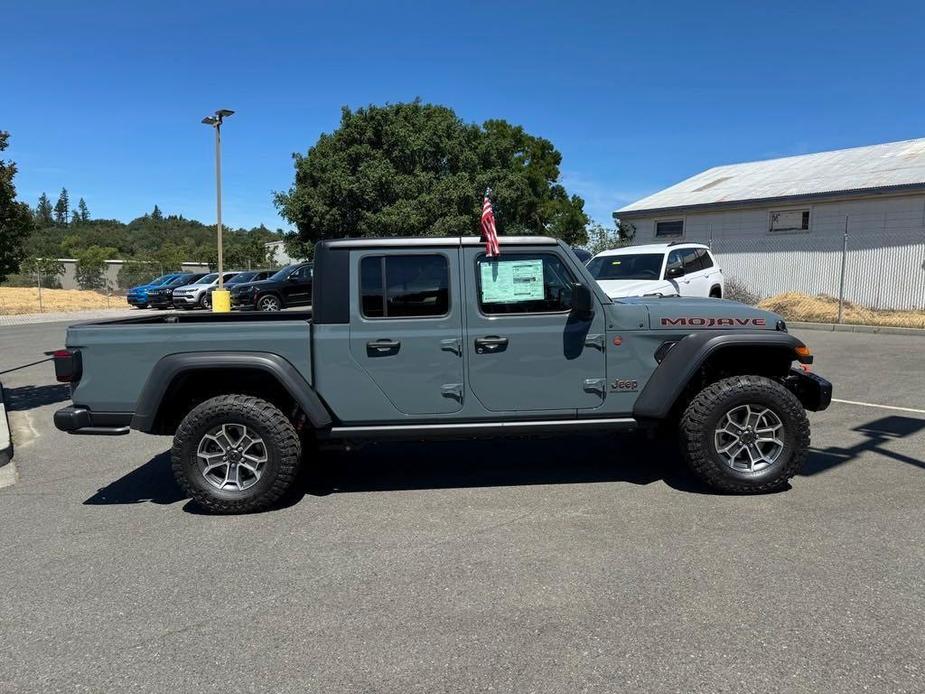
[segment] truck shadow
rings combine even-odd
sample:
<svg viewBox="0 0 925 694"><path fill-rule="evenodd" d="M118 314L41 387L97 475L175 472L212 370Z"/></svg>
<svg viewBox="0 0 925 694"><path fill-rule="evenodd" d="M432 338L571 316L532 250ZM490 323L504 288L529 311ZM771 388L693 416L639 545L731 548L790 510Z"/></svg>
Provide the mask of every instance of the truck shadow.
<svg viewBox="0 0 925 694"><path fill-rule="evenodd" d="M12 388L3 388L8 411L24 411L65 401L70 398L69 386L61 384L51 385L30 385Z"/></svg>
<svg viewBox="0 0 925 694"><path fill-rule="evenodd" d="M522 439L515 438L471 441L434 441L424 445L417 443L374 443L352 451L328 451L317 457L315 465L308 465L300 483L274 510L293 506L303 497L366 492L514 486L613 483L644 485L660 482L685 493L717 495L689 472L671 440L649 440L642 435L622 437L586 434L552 438ZM925 461L885 449L890 441L925 432L925 420L890 415L853 428L864 437L852 447L813 448L800 475L812 477L852 461L868 452L925 469ZM187 498L173 480L168 451L103 487L83 503L89 505L132 504L141 503L172 504ZM202 513L190 500L183 508L189 513Z"/></svg>

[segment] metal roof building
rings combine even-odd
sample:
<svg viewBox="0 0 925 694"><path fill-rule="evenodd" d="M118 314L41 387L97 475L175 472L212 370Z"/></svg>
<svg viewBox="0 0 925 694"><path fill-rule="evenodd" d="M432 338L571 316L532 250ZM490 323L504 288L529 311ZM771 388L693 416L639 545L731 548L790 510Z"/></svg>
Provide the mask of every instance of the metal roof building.
<svg viewBox="0 0 925 694"><path fill-rule="evenodd" d="M716 166L615 211L613 217L636 227L635 243L674 240L699 241L710 244L726 272L764 296L789 291L838 295L843 251L846 269L845 295L848 299L875 308L925 308L925 138L753 162ZM846 230L848 245L844 252Z"/></svg>

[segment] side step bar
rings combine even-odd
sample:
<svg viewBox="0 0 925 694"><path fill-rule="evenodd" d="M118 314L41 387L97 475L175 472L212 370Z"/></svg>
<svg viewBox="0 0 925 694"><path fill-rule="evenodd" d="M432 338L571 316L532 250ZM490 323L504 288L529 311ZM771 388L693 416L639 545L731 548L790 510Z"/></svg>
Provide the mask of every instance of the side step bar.
<svg viewBox="0 0 925 694"><path fill-rule="evenodd" d="M468 422L462 423L406 425L333 426L327 433L327 438L338 439L420 438L439 437L464 437L488 435L560 433L570 431L593 431L597 430L620 431L632 430L638 425L634 418L599 418L593 419Z"/></svg>

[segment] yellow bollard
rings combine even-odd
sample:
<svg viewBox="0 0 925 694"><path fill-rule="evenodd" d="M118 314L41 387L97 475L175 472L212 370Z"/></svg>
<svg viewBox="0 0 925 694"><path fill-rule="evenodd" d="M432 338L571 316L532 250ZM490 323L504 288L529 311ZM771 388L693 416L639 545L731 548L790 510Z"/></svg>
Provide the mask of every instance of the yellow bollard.
<svg viewBox="0 0 925 694"><path fill-rule="evenodd" d="M212 305L212 311L217 313L230 312L231 308L230 295L230 291L223 289L215 289L212 293L211 301Z"/></svg>

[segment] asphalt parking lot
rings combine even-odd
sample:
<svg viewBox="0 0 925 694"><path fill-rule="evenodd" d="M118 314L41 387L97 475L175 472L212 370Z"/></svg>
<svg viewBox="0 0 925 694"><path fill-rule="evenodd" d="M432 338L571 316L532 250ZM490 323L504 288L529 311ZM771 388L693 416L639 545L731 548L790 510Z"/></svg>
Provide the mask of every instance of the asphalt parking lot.
<svg viewBox="0 0 925 694"><path fill-rule="evenodd" d="M834 382L838 399L897 407L905 410L840 403L812 416L814 452L787 492L757 497L711 495L685 472L669 445L594 435L549 440L380 445L328 456L299 499L271 513L238 517L202 516L180 493L169 474L169 438L138 435L113 438L69 437L53 429L50 416L68 396L47 363L3 373L14 421L18 483L0 491L0 691L432 691L922 692L925 682L925 337L799 332L817 354L816 370ZM43 358L42 352L63 345L64 323L0 328L0 372Z"/></svg>

